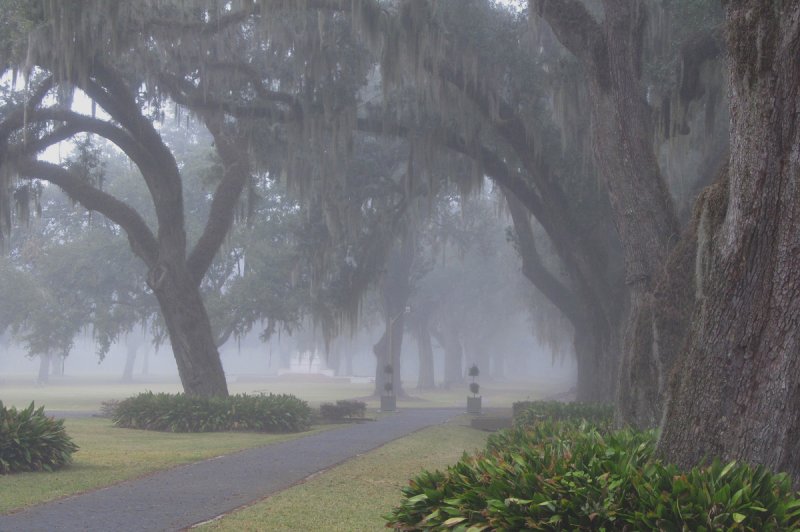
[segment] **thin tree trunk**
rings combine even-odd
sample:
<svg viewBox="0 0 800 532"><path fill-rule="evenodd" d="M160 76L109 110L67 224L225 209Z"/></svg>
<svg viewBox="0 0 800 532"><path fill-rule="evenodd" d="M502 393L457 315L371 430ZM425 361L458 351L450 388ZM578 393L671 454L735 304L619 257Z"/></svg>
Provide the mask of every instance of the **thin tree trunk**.
<svg viewBox="0 0 800 532"><path fill-rule="evenodd" d="M345 376L353 376L353 366L354 350L352 345L346 349L344 354L345 362Z"/></svg>
<svg viewBox="0 0 800 532"><path fill-rule="evenodd" d="M51 369L51 375L58 376L64 376L65 357L61 355L53 355L50 357Z"/></svg>
<svg viewBox="0 0 800 532"><path fill-rule="evenodd" d="M464 383L463 357L463 349L460 340L455 332L446 325L443 331L438 331L431 328L431 333L444 350L445 359L443 385L446 389L452 385Z"/></svg>
<svg viewBox="0 0 800 532"><path fill-rule="evenodd" d="M37 379L37 384L45 384L49 382L51 355L49 354L39 354L39 369Z"/></svg>
<svg viewBox="0 0 800 532"><path fill-rule="evenodd" d="M126 358L121 381L127 383L133 382L133 375L135 364L141 343L140 339L131 340L130 337L126 343Z"/></svg>
<svg viewBox="0 0 800 532"><path fill-rule="evenodd" d="M150 349L146 349L144 353L143 358L141 372L141 376L149 376L149 361L151 352Z"/></svg>
<svg viewBox="0 0 800 532"><path fill-rule="evenodd" d="M417 388L423 390L435 389L434 359L431 336L425 319L418 319L415 330L419 353L419 368Z"/></svg>
<svg viewBox="0 0 800 532"><path fill-rule="evenodd" d="M663 457L687 467L710 455L756 463L790 473L796 485L800 484L800 332L800 123L800 1L766 2L759 0L743 0L726 4L728 40L732 145L726 192L716 202L706 201L697 231L695 310L685 351L677 362L658 450Z"/></svg>
<svg viewBox="0 0 800 532"><path fill-rule="evenodd" d="M500 380L505 379L506 375L505 370L505 356L504 352L500 351L496 351L491 355L490 375L493 380Z"/></svg>
<svg viewBox="0 0 800 532"><path fill-rule="evenodd" d="M375 394L380 395L384 393L384 368L387 364L391 364L393 370L392 377L394 395L403 396L405 392L402 388L400 365L407 302L410 295L410 287L409 280L415 252L414 236L408 227L399 241L389 253L387 271L383 280L383 302L385 318L385 330L380 340L373 348L373 352L376 356L376 385Z"/></svg>

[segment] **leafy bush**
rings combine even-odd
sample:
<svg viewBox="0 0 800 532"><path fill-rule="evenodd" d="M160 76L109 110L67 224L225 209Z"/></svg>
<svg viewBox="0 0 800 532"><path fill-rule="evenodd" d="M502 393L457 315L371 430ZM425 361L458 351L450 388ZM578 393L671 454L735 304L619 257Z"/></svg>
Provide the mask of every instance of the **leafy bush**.
<svg viewBox="0 0 800 532"><path fill-rule="evenodd" d="M338 400L336 404L326 403L321 404L320 409L320 414L323 419L334 421L338 421L347 419L362 418L365 416L366 408L366 403L359 401Z"/></svg>
<svg viewBox="0 0 800 532"><path fill-rule="evenodd" d="M176 432L252 431L259 432L296 432L304 430L310 425L311 410L306 402L290 395L248 395L244 394L226 397L202 398L187 395L146 392L119 402L113 409L113 422L119 427Z"/></svg>
<svg viewBox="0 0 800 532"><path fill-rule="evenodd" d="M684 473L674 466L662 464L652 458L655 441L654 433L628 430L604 432L583 422L558 422L546 420L528 428L517 428L491 436L485 452L463 458L444 472L422 472L403 489L404 501L387 518L397 529L514 530L793 530L800 526L800 502L785 475L773 475L763 468L731 463L723 466L720 462Z"/></svg>
<svg viewBox="0 0 800 532"><path fill-rule="evenodd" d="M516 426L531 426L543 420L561 421L576 421L583 420L602 428L609 428L613 422L613 407L610 405L574 402L568 403L553 401L526 401L513 403L513 418Z"/></svg>
<svg viewBox="0 0 800 532"><path fill-rule="evenodd" d="M18 411L15 407L6 408L0 400L0 474L5 474L24 471L50 471L61 467L71 462L72 455L78 448L66 433L62 420L57 420L44 414L44 407L35 409L33 402L27 408Z"/></svg>

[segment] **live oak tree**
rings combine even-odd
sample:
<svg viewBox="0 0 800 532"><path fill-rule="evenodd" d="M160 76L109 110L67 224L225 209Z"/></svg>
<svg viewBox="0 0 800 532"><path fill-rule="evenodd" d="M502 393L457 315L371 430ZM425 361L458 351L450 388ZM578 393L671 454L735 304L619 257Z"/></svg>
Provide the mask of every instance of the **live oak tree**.
<svg viewBox="0 0 800 532"><path fill-rule="evenodd" d="M797 326L800 321L800 132L800 1L771 2L726 2L725 24L729 74L731 123L731 156L722 180L700 199L693 278L694 311L685 348L677 362L659 447L663 457L686 466L711 455L760 463L791 475L796 485L800 480L800 449L797 434L800 418L798 387L800 380L800 337Z"/></svg>
<svg viewBox="0 0 800 532"><path fill-rule="evenodd" d="M211 132L222 163L222 173L211 204L208 220L195 245L189 250L186 234L181 170L156 128L148 113L159 110L163 89L150 90L141 100L140 88L155 81L155 74L172 75L163 85L181 82L180 97L189 98L199 90L191 81L195 66L177 60L180 50L165 58L173 70L155 60L152 71L142 67L159 52L147 48L154 40L176 38L159 25L172 16L184 39L196 38L202 44L191 50L198 55L216 47L219 42L235 40L233 35L210 35L202 30L225 17L219 11L180 10L178 5L161 5L162 11L140 10L138 5L120 11L106 3L91 6L67 3L29 5L27 27L31 32L26 60L19 59L13 40L3 63L6 70L21 62L28 71L29 89L24 102L5 111L2 124L4 176L13 174L22 179L41 179L59 186L76 201L116 222L127 234L132 250L148 267L148 284L155 294L163 315L186 393L207 396L228 394L217 348L199 288L203 278L230 227L240 195L251 176L246 137L231 121L226 122L220 108L199 110L200 117ZM153 231L138 212L93 184L85 182L66 168L35 157L44 149L78 133L91 133L113 142L138 167L150 193L158 223ZM68 96L75 88L84 92L107 116L88 116L71 109ZM126 59L135 63L125 72L112 65ZM11 29L27 28L9 15ZM168 49L166 42L159 42L160 50ZM8 14L18 15L20 11L9 9Z"/></svg>
<svg viewBox="0 0 800 532"><path fill-rule="evenodd" d="M478 173L484 173L515 195L544 228L569 276L558 293L544 289L544 293L557 298L553 303L575 323L581 399L609 400L613 397L617 350L617 281L610 255L601 248L607 237L595 238L609 223L584 215L594 211L572 202L564 184L576 168L586 168L574 154L562 152L546 106L541 106L547 74L540 56L519 50L520 42L529 44L525 21L481 2L439 2L434 10L427 2L402 2L396 18L377 25L378 45L384 48L382 70L385 85L392 87L403 77L415 90L411 115L425 117L420 121L402 122L403 114L392 108L389 121L379 114L374 120L376 126L367 120L359 120L358 127L403 135L419 146L414 160L427 160L432 149L452 150L472 158ZM530 279L538 288L546 287L551 276ZM597 189L574 180L575 190L582 193ZM531 276L544 270L527 269ZM496 59L514 54L508 62Z"/></svg>

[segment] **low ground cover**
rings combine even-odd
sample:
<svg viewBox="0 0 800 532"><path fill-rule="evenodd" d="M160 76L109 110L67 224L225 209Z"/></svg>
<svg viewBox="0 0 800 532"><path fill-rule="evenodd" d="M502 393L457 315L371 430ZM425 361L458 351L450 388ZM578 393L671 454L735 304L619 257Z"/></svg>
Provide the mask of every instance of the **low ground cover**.
<svg viewBox="0 0 800 532"><path fill-rule="evenodd" d="M36 409L33 402L25 409L6 408L0 400L0 475L26 471L53 471L70 463L77 447L64 429L63 421L54 419L45 415L43 406Z"/></svg>
<svg viewBox="0 0 800 532"><path fill-rule="evenodd" d="M157 471L239 451L245 449L284 441L337 426L314 427L308 432L297 434L273 434L238 432L196 434L142 431L114 427L109 419L93 418L78 418L65 420L66 430L80 449L75 453L73 462L69 467L50 473L22 473L0 476L0 513L6 513L66 496L102 487Z"/></svg>
<svg viewBox="0 0 800 532"><path fill-rule="evenodd" d="M144 392L116 403L109 410L114 423L117 427L174 432L211 432L234 431L271 432L299 432L307 429L311 423L312 411L306 402L288 394L264 394L254 395L240 394L223 397L204 398L178 394Z"/></svg>
<svg viewBox="0 0 800 532"><path fill-rule="evenodd" d="M320 416L323 420L337 422L357 420L364 419L366 412L366 403L362 401L346 400L340 400L335 403L322 403L320 406Z"/></svg>
<svg viewBox="0 0 800 532"><path fill-rule="evenodd" d="M204 531L254 531L345 530L353 532L381 530L385 528L385 520L381 516L400 501L400 489L408 483L408 478L425 468L429 469L442 468L456 460L466 451L472 451L484 447L488 433L470 428L463 417L444 424L428 428L390 443L313 477L308 481L278 493L258 503L200 527Z"/></svg>
<svg viewBox="0 0 800 532"><path fill-rule="evenodd" d="M390 524L402 530L521 530L797 530L800 525L800 494L793 492L788 477L769 473L765 468L715 461L712 465L685 472L672 465L662 463L653 457L656 438L653 431L612 430L603 415L585 405L563 406L535 404L525 423L491 437L484 451L463 458L445 471L426 471L416 476L403 491L403 502L389 517ZM600 420L600 426L579 418L586 412ZM547 417L546 412L559 415Z"/></svg>

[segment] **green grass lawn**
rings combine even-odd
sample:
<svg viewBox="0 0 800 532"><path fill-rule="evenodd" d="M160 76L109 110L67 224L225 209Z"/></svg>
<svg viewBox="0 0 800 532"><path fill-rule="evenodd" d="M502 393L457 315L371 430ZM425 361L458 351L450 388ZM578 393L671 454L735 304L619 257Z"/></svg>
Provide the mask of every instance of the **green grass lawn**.
<svg viewBox="0 0 800 532"><path fill-rule="evenodd" d="M298 435L274 435L243 433L174 434L113 428L109 420L94 418L66 420L67 431L80 447L72 466L54 473L29 473L0 476L0 514L43 502L97 488L166 468L292 438ZM361 467L355 474L364 481L358 484L367 506L352 522L365 518L364 512L372 512L371 526L379 522L379 516L399 499L398 487L422 467L440 467L454 461L463 450L480 446L484 435L466 427L452 425L424 432L385 447L369 456L384 456L376 462L355 461L347 468ZM81 412L98 411L104 401L124 398L148 390L155 392L180 392L178 380L152 378L148 381L125 384L106 378L58 377L45 387L33 387L30 378L6 376L0 382L0 398L6 406L26 407L31 401L49 410ZM291 393L307 401L313 406L339 399L362 398L372 393L371 383L350 383L347 379L258 377L238 379L230 384L230 393ZM564 390L564 383L526 382L484 383L481 390L485 408L508 408L514 401L538 398ZM455 406L465 407L467 392L465 387L421 392L409 388L411 400L398 400L398 408ZM344 515L351 511L337 510L341 501L322 498L309 499L306 504L314 507L319 520L331 512ZM374 489L383 489L380 509L369 501ZM319 478L336 479L339 474L330 472ZM389 460L385 454L390 448L398 460ZM282 494L269 504L286 500ZM368 401L369 407L376 408L378 401ZM302 490L309 489L317 484L298 486ZM349 497L350 502L358 505L358 497ZM385 466L389 463L395 464L389 470Z"/></svg>
<svg viewBox="0 0 800 532"><path fill-rule="evenodd" d="M146 391L175 393L182 391L178 379L157 378L131 383L123 383L107 378L53 377L51 382L44 386L32 386L30 377L3 376L0 385L0 399L8 406L24 407L33 401L49 410L82 412L100 410L102 402L114 399L118 400ZM316 377L258 377L248 378L242 377L229 384L230 393L289 393L307 401L314 407L323 402L331 402L341 399L363 398L372 394L374 384L368 383L350 383L348 379ZM484 408L500 407L507 408L515 401L540 398L563 391L570 386L566 382L540 381L482 382L481 390ZM466 406L467 384L460 387L427 391L419 391L413 388L407 390L411 398L398 400L398 407L441 407ZM369 407L376 408L380 402L376 400L366 400Z"/></svg>
<svg viewBox="0 0 800 532"><path fill-rule="evenodd" d="M441 469L456 462L464 452L483 448L488 434L468 427L466 419L462 417L447 424L431 427L390 443L313 477L306 482L282 491L260 502L200 527L204 531L281 531L318 530L358 532L385 529L385 522L382 517L401 501L400 489L407 484L408 480L423 469Z"/></svg>
<svg viewBox="0 0 800 532"><path fill-rule="evenodd" d="M0 476L0 514L119 482L159 470L231 453L245 449L296 438L310 433L290 434L222 433L179 434L114 428L109 420L97 418L67 419L65 423L67 431L81 449L73 455L74 464L55 472L20 473ZM312 431L324 430L318 427Z"/></svg>

